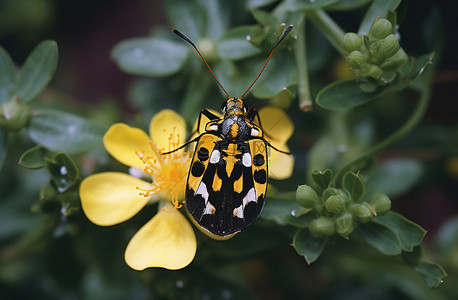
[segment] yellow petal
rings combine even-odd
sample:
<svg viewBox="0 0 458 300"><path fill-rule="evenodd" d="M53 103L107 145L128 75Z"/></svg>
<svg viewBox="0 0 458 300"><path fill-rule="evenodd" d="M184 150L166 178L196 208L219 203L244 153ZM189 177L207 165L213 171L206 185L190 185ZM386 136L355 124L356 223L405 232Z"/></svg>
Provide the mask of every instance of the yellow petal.
<svg viewBox="0 0 458 300"><path fill-rule="evenodd" d="M106 172L92 175L83 180L80 186L80 195L83 211L90 221L98 225L105 226L114 225L129 219L142 209L148 203L149 198L141 196L137 187L144 189L151 189L153 185L139 179L123 173L113 172Z"/></svg>
<svg viewBox="0 0 458 300"><path fill-rule="evenodd" d="M167 211L160 211L136 233L127 246L125 254L125 262L132 268L136 270L142 270L149 267L160 267L172 270L181 269L188 265L194 258L196 251L196 238L193 230L191 226L184 216L169 203L163 208Z"/></svg>
<svg viewBox="0 0 458 300"><path fill-rule="evenodd" d="M150 123L150 135L152 140L159 150L164 152L173 150L185 143L186 139L186 124L183 118L177 113L172 110L168 109L162 110L153 117Z"/></svg>
<svg viewBox="0 0 458 300"><path fill-rule="evenodd" d="M104 136L103 142L106 149L110 154L120 162L126 165L144 170L144 163L139 158L136 153L137 152L145 151L145 155L150 156L154 156L150 144L149 145L150 140L147 134L142 129L134 128L122 123L118 123L111 126Z"/></svg>
<svg viewBox="0 0 458 300"><path fill-rule="evenodd" d="M284 179L291 177L293 171L294 163L294 159L292 155L288 155L277 151L273 149L269 149L270 153L269 162L269 175L271 178L279 180ZM290 151L286 145L282 145L280 148L286 151Z"/></svg>
<svg viewBox="0 0 458 300"><path fill-rule="evenodd" d="M262 128L265 135L266 140L270 141L274 146L279 145L285 144L292 134L294 129L294 125L288 115L282 110L278 108L271 106L265 106L258 111L261 122Z"/></svg>

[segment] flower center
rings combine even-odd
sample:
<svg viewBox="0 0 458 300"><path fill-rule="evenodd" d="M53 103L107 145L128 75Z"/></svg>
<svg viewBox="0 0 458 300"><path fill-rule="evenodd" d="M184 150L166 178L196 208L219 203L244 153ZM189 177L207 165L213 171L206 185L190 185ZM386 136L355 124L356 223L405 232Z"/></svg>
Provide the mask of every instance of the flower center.
<svg viewBox="0 0 458 300"><path fill-rule="evenodd" d="M176 209L181 208L184 201L187 171L190 163L190 158L187 152L180 150L164 155L159 151L154 143L150 141L150 146L153 152L152 156L146 156L144 149L140 152L136 152L137 156L141 159L145 167L143 171L152 176L152 182L153 188L148 190L137 188L142 196L149 197L162 192L164 198L170 199ZM178 148L180 140L179 135L175 133L175 127L169 138L169 152L177 148Z"/></svg>

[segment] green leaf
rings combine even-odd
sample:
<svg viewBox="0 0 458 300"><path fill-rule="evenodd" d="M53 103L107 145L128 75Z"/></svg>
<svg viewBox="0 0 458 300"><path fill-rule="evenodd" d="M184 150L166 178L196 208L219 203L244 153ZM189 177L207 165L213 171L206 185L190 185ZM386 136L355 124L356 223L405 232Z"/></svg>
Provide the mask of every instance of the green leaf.
<svg viewBox="0 0 458 300"><path fill-rule="evenodd" d="M269 201L266 201L264 208L262 212L261 217L265 219L277 222L279 224L285 224L292 225L298 227L307 227L311 220L309 215L305 213L309 211L309 210L303 207L293 200L296 196L292 192L290 200L281 199L273 197L269 197Z"/></svg>
<svg viewBox="0 0 458 300"><path fill-rule="evenodd" d="M206 12L206 27L205 25L206 32L205 36L213 40L217 40L226 32L230 22L229 17L231 16L226 12L230 9L228 5L230 3L226 1L202 0L198 0L199 3L202 10ZM185 27L183 30L187 30Z"/></svg>
<svg viewBox="0 0 458 300"><path fill-rule="evenodd" d="M313 146L309 151L308 158L308 165L309 173L315 172L315 170L332 169L336 166L340 158L337 150L339 145L339 141L334 138L330 132L322 134L317 142Z"/></svg>
<svg viewBox="0 0 458 300"><path fill-rule="evenodd" d="M292 85L297 84L298 80L298 75L297 70L293 56L285 54L278 55L272 58L269 63L269 68L265 74L263 73L259 81L257 82L253 91L253 95L258 98L264 99L273 97L288 87Z"/></svg>
<svg viewBox="0 0 458 300"><path fill-rule="evenodd" d="M50 150L60 151L64 151L68 153L80 153L101 145L103 136L106 130L105 127L87 120L78 116L58 111L48 110L42 110L33 115L30 121L28 132L30 138L36 143Z"/></svg>
<svg viewBox="0 0 458 300"><path fill-rule="evenodd" d="M78 182L79 172L78 168L70 157L65 153L60 152L56 154L52 159L46 159L47 166L49 170L51 175L51 179L58 192L62 193L66 191L73 186Z"/></svg>
<svg viewBox="0 0 458 300"><path fill-rule="evenodd" d="M307 10L323 8L330 5L338 2L340 0L317 0L313 1L293 0L286 0L285 3L286 9L291 11L302 10Z"/></svg>
<svg viewBox="0 0 458 300"><path fill-rule="evenodd" d="M182 32L189 38L194 42L197 42L202 33L203 25L203 18L202 14L203 10L197 5L193 1L183 0L169 0L165 2L166 8L170 23L175 28ZM207 26L211 27L211 23Z"/></svg>
<svg viewBox="0 0 458 300"><path fill-rule="evenodd" d="M257 57L249 60L239 68L239 66L232 61L228 60L222 60L215 64L213 70L219 80L230 95L240 97L247 89L251 83L257 75L259 71L259 66L262 66L262 60Z"/></svg>
<svg viewBox="0 0 458 300"><path fill-rule="evenodd" d="M359 226L357 230L369 244L382 253L386 255L396 255L401 254L402 250L401 246L401 242L397 234L388 227L383 224L372 222L368 222Z"/></svg>
<svg viewBox="0 0 458 300"><path fill-rule="evenodd" d="M259 9L254 9L250 12L252 12L253 16L257 22L265 26L270 26L274 27L274 26L278 25L278 20L276 20L276 18L267 12L263 10Z"/></svg>
<svg viewBox="0 0 458 300"><path fill-rule="evenodd" d="M385 225L386 226L396 233L400 240L401 244L402 250L407 251L413 251L415 247L421 244L426 233L426 231L418 225L399 214L391 211L386 214L386 215L373 219L373 222Z"/></svg>
<svg viewBox="0 0 458 300"><path fill-rule="evenodd" d="M132 38L119 43L113 49L111 55L116 62L120 69L130 74L145 76L168 76L180 70L184 65L188 56L190 49L187 44L180 41L173 41L157 38Z"/></svg>
<svg viewBox="0 0 458 300"><path fill-rule="evenodd" d="M229 31L224 35L220 41L217 46L218 55L223 59L234 60L238 60L244 58L250 57L259 53L262 53L260 49L254 46L247 40L247 36L251 36L253 32L253 26L239 26Z"/></svg>
<svg viewBox="0 0 458 300"><path fill-rule="evenodd" d="M424 169L421 163L416 160L410 159L389 159L384 161L373 170L367 177L366 182L367 186L373 189L379 190L391 197L394 197L402 194L408 191L417 183L424 173Z"/></svg>
<svg viewBox="0 0 458 300"><path fill-rule="evenodd" d="M357 202L361 199L365 192L365 187L360 176L354 173L351 172L346 174L343 178L343 182L342 183L344 188L349 192L351 196L353 201Z"/></svg>
<svg viewBox="0 0 458 300"><path fill-rule="evenodd" d="M273 3L277 1L278 0L249 0L247 1L246 2L246 7L249 9L257 8L265 6Z"/></svg>
<svg viewBox="0 0 458 300"><path fill-rule="evenodd" d="M284 88L277 93L277 94L270 98L270 103L274 106L285 109L289 108L293 99L295 98L295 95L291 89L287 88Z"/></svg>
<svg viewBox="0 0 458 300"><path fill-rule="evenodd" d="M47 150L38 145L37 145L26 151L22 154L19 160L19 164L23 167L30 169L38 169L42 168L46 166L46 162L45 158L47 153Z"/></svg>
<svg viewBox="0 0 458 300"><path fill-rule="evenodd" d="M402 258L403 260L408 266L415 267L417 266L419 262L422 255L422 249L421 245L420 245L413 248L413 251L409 252L405 251L402 252Z"/></svg>
<svg viewBox="0 0 458 300"><path fill-rule="evenodd" d="M323 251L327 240L323 239L317 238L312 235L308 229L299 229L294 235L292 244L298 254L302 255L305 259L308 264L310 264L317 260Z"/></svg>
<svg viewBox="0 0 458 300"><path fill-rule="evenodd" d="M373 92L364 92L360 89L359 84L356 78L348 79L334 82L320 90L316 99L317 104L329 110L342 111L374 100L386 94L404 89L406 87L415 81L424 71L426 66L432 63L434 55L432 54L428 54L415 59L411 58L407 64L400 70L396 79L389 84L384 86L380 86Z"/></svg>
<svg viewBox="0 0 458 300"><path fill-rule="evenodd" d="M443 280L447 275L443 268L439 265L430 262L424 261L422 260L415 268L415 269L423 278L426 282L429 288L434 288L439 286L443 281Z"/></svg>
<svg viewBox="0 0 458 300"><path fill-rule="evenodd" d="M390 10L394 12L401 2L401 0L375 0L371 5L365 15L359 27L358 34L368 34L371 26L374 21L376 17L385 18Z"/></svg>
<svg viewBox="0 0 458 300"><path fill-rule="evenodd" d="M56 69L58 60L58 50L56 41L47 40L39 44L31 53L27 58L21 70L21 71L18 83L18 94L22 102L28 102L43 90L52 78Z"/></svg>
<svg viewBox="0 0 458 300"><path fill-rule="evenodd" d="M4 130L0 129L0 169L1 171L2 167L7 155L8 145L8 132Z"/></svg>
<svg viewBox="0 0 458 300"><path fill-rule="evenodd" d="M373 1L374 0L340 0L340 1L327 7L326 9L332 11L343 11L354 10L359 8Z"/></svg>
<svg viewBox="0 0 458 300"><path fill-rule="evenodd" d="M314 170L312 173L312 178L315 182L317 184L323 189L326 189L329 185L332 179L333 174L332 170L328 169L327 169L323 171L319 170Z"/></svg>
<svg viewBox="0 0 458 300"><path fill-rule="evenodd" d="M17 81L14 64L10 56L7 51L0 46L0 104L5 103L13 97L16 92L17 85Z"/></svg>
<svg viewBox="0 0 458 300"><path fill-rule="evenodd" d="M209 90L215 86L215 82L213 78L208 74L208 69L202 65L201 65L199 70L194 73L194 75L189 78L182 102L180 110L180 114L191 124L195 121L195 117L200 114L199 113L204 105L203 102L207 97Z"/></svg>

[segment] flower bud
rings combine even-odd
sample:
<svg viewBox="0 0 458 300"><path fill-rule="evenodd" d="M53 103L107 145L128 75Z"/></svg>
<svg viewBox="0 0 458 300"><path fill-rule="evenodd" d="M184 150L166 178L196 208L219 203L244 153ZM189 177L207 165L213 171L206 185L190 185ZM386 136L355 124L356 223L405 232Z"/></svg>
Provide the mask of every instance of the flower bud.
<svg viewBox="0 0 458 300"><path fill-rule="evenodd" d="M373 83L368 82L364 82L360 84L359 87L362 91L368 93L373 92L377 89L377 85Z"/></svg>
<svg viewBox="0 0 458 300"><path fill-rule="evenodd" d="M21 103L18 96L15 96L7 102L0 106L0 128L5 128L11 130L17 130L25 127L30 117L30 111L29 107Z"/></svg>
<svg viewBox="0 0 458 300"><path fill-rule="evenodd" d="M215 43L210 39L206 38L201 38L197 43L197 47L200 51L201 52L203 57L205 57L208 62L212 62L217 60L218 59L218 55Z"/></svg>
<svg viewBox="0 0 458 300"><path fill-rule="evenodd" d="M309 228L310 232L316 236L319 237L328 236L332 236L335 232L335 224L332 218L326 217L321 217L319 218L314 220L310 223Z"/></svg>
<svg viewBox="0 0 458 300"><path fill-rule="evenodd" d="M346 51L351 52L360 48L362 44L362 37L359 35L355 33L349 32L350 33L346 33L344 36L343 44Z"/></svg>
<svg viewBox="0 0 458 300"><path fill-rule="evenodd" d="M334 195L327 198L324 205L327 211L333 214L338 215L344 210L345 206L345 200L343 196L339 195Z"/></svg>
<svg viewBox="0 0 458 300"><path fill-rule="evenodd" d="M371 220L373 216L373 215L370 210L366 205L362 204L355 204L350 207L350 210L355 219L362 223L365 223Z"/></svg>
<svg viewBox="0 0 458 300"><path fill-rule="evenodd" d="M382 69L381 69L377 66L376 65L367 63L368 64L363 64L361 67L361 71L366 75L378 80L379 79L380 79L383 73Z"/></svg>
<svg viewBox="0 0 458 300"><path fill-rule="evenodd" d="M343 237L346 238L353 232L354 228L353 219L352 214L347 212L336 218L335 222L336 228L336 232Z"/></svg>
<svg viewBox="0 0 458 300"><path fill-rule="evenodd" d="M359 69L362 64L366 62L366 59L364 55L359 51L352 51L347 57L349 64L352 69Z"/></svg>
<svg viewBox="0 0 458 300"><path fill-rule="evenodd" d="M349 200L349 194L346 190L329 187L324 190L322 194L322 199L327 199L332 196L336 195L341 196L344 200L345 202Z"/></svg>
<svg viewBox="0 0 458 300"><path fill-rule="evenodd" d="M382 45L381 41L377 40L373 41L372 40L369 44L369 51L371 55L371 62L374 64L379 64L385 59L384 54L382 49Z"/></svg>
<svg viewBox="0 0 458 300"><path fill-rule="evenodd" d="M302 206L306 208L312 208L317 204L319 203L319 199L318 196L314 190L310 186L306 185L301 185L297 188L296 193L296 201Z"/></svg>
<svg viewBox="0 0 458 300"><path fill-rule="evenodd" d="M372 200L370 204L377 214L378 215L383 215L387 213L391 208L391 202L387 195L383 194L381 194Z"/></svg>
<svg viewBox="0 0 458 300"><path fill-rule="evenodd" d="M408 60L408 56L407 55L402 48L400 48L395 55L392 56L386 59L380 66L383 70L394 71L396 71L406 64Z"/></svg>
<svg viewBox="0 0 458 300"><path fill-rule="evenodd" d="M396 77L396 72L390 71L383 71L382 77L379 80L379 84L384 85L393 81Z"/></svg>
<svg viewBox="0 0 458 300"><path fill-rule="evenodd" d="M396 38L394 34L389 34L383 41L382 39L382 43L381 47L385 58L388 58L396 54L398 51L400 47L398 39Z"/></svg>
<svg viewBox="0 0 458 300"><path fill-rule="evenodd" d="M376 39L383 39L392 33L393 27L391 23L391 22L386 19L382 18L383 19L376 19L373 23L370 29L369 34L370 37Z"/></svg>

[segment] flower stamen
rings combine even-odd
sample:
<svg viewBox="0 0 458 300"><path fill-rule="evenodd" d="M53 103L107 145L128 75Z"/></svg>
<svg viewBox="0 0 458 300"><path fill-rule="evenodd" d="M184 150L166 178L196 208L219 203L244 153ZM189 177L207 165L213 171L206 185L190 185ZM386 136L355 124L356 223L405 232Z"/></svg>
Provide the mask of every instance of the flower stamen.
<svg viewBox="0 0 458 300"><path fill-rule="evenodd" d="M153 155L147 156L144 149L135 152L138 157L144 164L144 172L151 176L153 188L151 189L144 189L137 187L141 196L150 197L163 191L165 199L170 199L174 207L174 211L179 209L183 206L184 200L184 190L188 168L191 160L187 152L180 150L163 156L160 151L152 141L149 142ZM169 137L169 151L178 148L181 141L179 133L176 132L176 127L173 127L173 130ZM162 211L167 212L166 210L162 209Z"/></svg>

